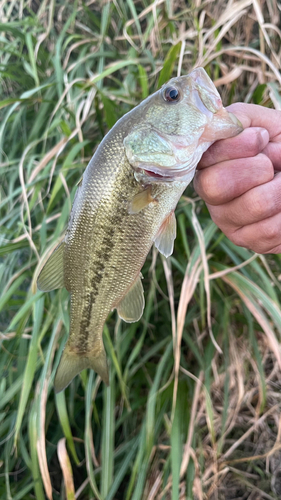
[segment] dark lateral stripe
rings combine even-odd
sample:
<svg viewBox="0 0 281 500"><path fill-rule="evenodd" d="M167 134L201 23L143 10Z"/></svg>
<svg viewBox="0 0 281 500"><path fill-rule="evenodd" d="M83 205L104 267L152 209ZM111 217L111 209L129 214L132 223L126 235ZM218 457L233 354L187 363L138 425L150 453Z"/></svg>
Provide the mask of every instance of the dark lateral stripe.
<svg viewBox="0 0 281 500"><path fill-rule="evenodd" d="M108 219L107 226L103 228L103 235L99 244L93 255L93 267L89 269L89 274L92 275L91 280L91 291L83 309L79 332L79 349L88 346L90 333L89 328L91 320L93 307L99 294L100 287L105 275L106 267L106 264L115 257L113 257L115 248L113 242L113 238L115 231L121 227L127 212L126 208L124 208L124 203L119 203L116 209L116 214L113 215Z"/></svg>

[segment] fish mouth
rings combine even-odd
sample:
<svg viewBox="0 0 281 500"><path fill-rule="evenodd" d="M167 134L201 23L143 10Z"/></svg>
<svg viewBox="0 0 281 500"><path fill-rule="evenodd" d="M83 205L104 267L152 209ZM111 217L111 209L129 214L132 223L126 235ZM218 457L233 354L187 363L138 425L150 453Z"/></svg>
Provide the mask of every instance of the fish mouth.
<svg viewBox="0 0 281 500"><path fill-rule="evenodd" d="M135 170L134 176L137 182L138 182L145 186L152 184L164 184L171 187L173 186L174 182L186 183L191 181L193 177L195 172L195 168L191 169L183 176L173 172L169 173L162 174L158 172L154 172L153 170L149 170L146 168L139 169Z"/></svg>
<svg viewBox="0 0 281 500"><path fill-rule="evenodd" d="M137 182L138 182L145 186L150 184L159 183L164 183L168 185L169 185L174 181L177 179L173 176L165 174L162 175L162 174L146 168L137 168L136 170L135 168L134 176Z"/></svg>
<svg viewBox="0 0 281 500"><path fill-rule="evenodd" d="M155 178L155 179L168 180L169 178L168 176L162 175L158 173L156 173L150 170L143 169L143 172L148 176Z"/></svg>

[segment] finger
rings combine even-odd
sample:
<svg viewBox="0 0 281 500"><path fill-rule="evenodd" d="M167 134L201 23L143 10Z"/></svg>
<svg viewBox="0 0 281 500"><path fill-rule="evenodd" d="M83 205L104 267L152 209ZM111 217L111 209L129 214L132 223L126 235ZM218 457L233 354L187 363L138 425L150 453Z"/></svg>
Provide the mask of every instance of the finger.
<svg viewBox="0 0 281 500"><path fill-rule="evenodd" d="M273 216L248 226L239 229L228 236L236 245L245 247L262 254L271 253L281 253L281 212Z"/></svg>
<svg viewBox="0 0 281 500"><path fill-rule="evenodd" d="M247 128L237 136L215 142L204 154L197 167L199 170L224 161L241 158L245 158L255 156L265 148L269 140L269 134L267 130L257 127L259 128Z"/></svg>
<svg viewBox="0 0 281 500"><path fill-rule="evenodd" d="M269 142L263 151L263 153L267 155L270 159L272 162L273 166L275 170L280 171L281 169L281 135L280 133L280 137L275 138L274 141Z"/></svg>
<svg viewBox="0 0 281 500"><path fill-rule="evenodd" d="M234 114L241 122L244 128L251 127L261 127L267 129L271 140L273 139L281 133L281 111L264 107L258 105L241 103L235 103L225 108Z"/></svg>
<svg viewBox="0 0 281 500"><path fill-rule="evenodd" d="M259 222L275 215L280 212L281 214L281 196L280 192L281 184L281 178L279 174L274 180L267 184L255 188L246 193L239 198L234 200L227 204L218 206L207 205L213 220L227 236L238 229ZM266 190L263 186L269 186Z"/></svg>
<svg viewBox="0 0 281 500"><path fill-rule="evenodd" d="M275 169L277 170L281 170L281 111L279 110L271 109L252 104L236 103L227 107L227 110L235 114L235 115L242 123L244 127L262 127L268 130L269 134L269 139L270 141L264 152L266 153L271 160Z"/></svg>
<svg viewBox="0 0 281 500"><path fill-rule="evenodd" d="M235 198L239 197L244 193L261 184L267 183L273 179L274 175L274 170L271 162L268 157L263 154L258 154L257 156L249 158L242 158L235 160L225 161L213 166L196 172L194 179L194 187L196 191L202 199L209 204L214 205L219 205L228 203Z"/></svg>
<svg viewBox="0 0 281 500"><path fill-rule="evenodd" d="M248 191L241 196L224 205L209 207L212 218L219 227L230 228L237 228L250 225L274 215L281 211L281 174L278 174L269 182L256 187Z"/></svg>

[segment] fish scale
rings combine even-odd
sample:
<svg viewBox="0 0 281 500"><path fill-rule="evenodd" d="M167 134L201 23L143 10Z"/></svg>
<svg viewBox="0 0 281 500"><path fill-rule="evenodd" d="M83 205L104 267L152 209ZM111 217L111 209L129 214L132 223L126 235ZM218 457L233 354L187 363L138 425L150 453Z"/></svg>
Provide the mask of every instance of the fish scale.
<svg viewBox="0 0 281 500"><path fill-rule="evenodd" d="M218 92L203 69L198 67L189 75L172 79L162 88L120 119L102 141L79 182L64 241L51 256L43 268L38 279L38 287L46 291L65 286L71 295L70 332L55 379L55 390L59 391L66 387L75 375L85 368L93 368L108 384L108 371L102 336L104 324L109 313L115 308L122 319L128 322L137 321L142 315L144 302L140 271L153 243L166 258L172 253L176 230L174 211L181 195L194 176L196 166L203 153L214 140L235 136L242 130L241 123L223 108Z"/></svg>

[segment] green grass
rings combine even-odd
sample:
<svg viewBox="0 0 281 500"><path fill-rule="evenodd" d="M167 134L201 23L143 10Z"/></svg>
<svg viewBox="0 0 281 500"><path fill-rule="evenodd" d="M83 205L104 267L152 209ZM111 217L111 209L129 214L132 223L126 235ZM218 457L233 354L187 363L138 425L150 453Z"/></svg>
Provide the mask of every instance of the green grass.
<svg viewBox="0 0 281 500"><path fill-rule="evenodd" d="M177 207L178 233L173 256L166 262L152 251L143 269L146 306L141 322L129 325L119 321L114 311L108 320L103 334L110 367L110 387L105 387L94 373L86 371L74 379L65 392L54 396L53 379L69 329L69 296L65 289L44 294L36 290L36 278L42 262L55 246L65 230L76 186L97 145L115 121L172 76L187 73L196 65L203 65L213 80L217 81L225 105L238 101L252 102L271 107L280 107L280 36L274 27L278 26L279 12L274 2L264 2L260 16L257 2L239 2L226 11L226 2L158 2L123 0L108 2L64 2L56 0L0 2L0 346L0 497L9 500L31 499L168 500L233 500L251 498L280 499L278 480L280 457L279 419L280 413L281 264L279 256L258 257L227 240L211 221L205 206L190 186Z"/></svg>

